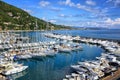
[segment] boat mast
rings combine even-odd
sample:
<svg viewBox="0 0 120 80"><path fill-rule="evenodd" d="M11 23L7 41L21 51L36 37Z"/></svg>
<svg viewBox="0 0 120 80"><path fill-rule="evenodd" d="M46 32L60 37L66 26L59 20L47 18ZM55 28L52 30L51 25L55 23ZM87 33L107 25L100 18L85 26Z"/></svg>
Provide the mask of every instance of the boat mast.
<svg viewBox="0 0 120 80"><path fill-rule="evenodd" d="M39 29L38 28L38 25L37 20L36 18L36 23L35 30Z"/></svg>
<svg viewBox="0 0 120 80"><path fill-rule="evenodd" d="M49 27L49 22L47 22L46 28L46 32Z"/></svg>
<svg viewBox="0 0 120 80"><path fill-rule="evenodd" d="M37 37L37 33L38 25L37 20L36 18L36 23L35 27L36 33L36 43L38 41Z"/></svg>

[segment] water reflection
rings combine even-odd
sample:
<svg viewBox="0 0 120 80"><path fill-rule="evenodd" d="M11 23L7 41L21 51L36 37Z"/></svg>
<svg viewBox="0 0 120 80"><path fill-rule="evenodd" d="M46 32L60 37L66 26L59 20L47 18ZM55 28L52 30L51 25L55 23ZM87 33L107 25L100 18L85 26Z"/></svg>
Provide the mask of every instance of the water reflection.
<svg viewBox="0 0 120 80"><path fill-rule="evenodd" d="M26 75L28 72L26 69L25 71L23 71L19 73L18 73L8 76L7 77L13 80L17 80L16 79Z"/></svg>
<svg viewBox="0 0 120 80"><path fill-rule="evenodd" d="M15 79L18 80L61 80L66 76L64 75L69 74L70 70L70 65L75 64L77 64L77 62L87 60L95 60L96 55L97 56L100 56L101 55L101 51L102 53L103 51L104 50L99 47L85 44L80 44L83 46L83 50L81 51L75 51L69 54L67 53L59 53L55 56L53 57L49 57L42 59L44 60L39 60L31 59L20 61L20 63L24 63L24 64L29 66L28 73L29 71L29 73L22 77Z"/></svg>

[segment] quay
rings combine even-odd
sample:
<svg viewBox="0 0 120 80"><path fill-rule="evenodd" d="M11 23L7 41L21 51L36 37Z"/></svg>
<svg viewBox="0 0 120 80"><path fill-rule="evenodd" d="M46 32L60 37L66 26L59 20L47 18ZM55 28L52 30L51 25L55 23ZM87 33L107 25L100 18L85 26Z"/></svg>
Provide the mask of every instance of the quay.
<svg viewBox="0 0 120 80"><path fill-rule="evenodd" d="M116 71L112 73L114 74L110 75L109 75L105 77L101 79L103 80L116 80L120 78L120 68Z"/></svg>
<svg viewBox="0 0 120 80"><path fill-rule="evenodd" d="M45 37L51 38L55 38L60 40L64 40L71 41L78 43L86 43L99 45L105 50L107 51L105 52L117 53L115 52L120 53L120 46L119 42L110 41L105 39L99 39L93 38L89 38L77 36L65 35L53 33L48 33L43 35L47 36Z"/></svg>
<svg viewBox="0 0 120 80"><path fill-rule="evenodd" d="M99 39L89 38L85 38L78 36L63 35L59 34L53 34L55 33L51 34L45 34L46 37L52 38L56 38L60 40L64 40L71 41L79 43L86 43L100 45L105 51L106 49L105 53L102 54L101 57L98 58L96 57L98 60L89 62L91 61L85 62L87 61L82 62L78 62L78 65L71 65L71 67L76 73L77 77L79 77L79 79L75 78L76 77L72 75L72 74L68 76L67 74L66 76L68 77L66 77L62 80L100 80L98 79L103 80L118 80L116 79L120 78L120 60L117 58L120 58L120 46L119 42L116 42L107 40ZM83 74L80 74L81 73ZM92 75L89 75L90 74Z"/></svg>
<svg viewBox="0 0 120 80"><path fill-rule="evenodd" d="M109 75L105 77L104 77L101 79L99 80L116 80L120 78L120 73L119 75L120 71L120 67L118 70L113 73L113 75ZM62 80L83 80L82 77L81 79L79 74L71 73L73 74L69 75L69 79L67 74L66 76L67 77ZM71 78L72 75L73 78Z"/></svg>

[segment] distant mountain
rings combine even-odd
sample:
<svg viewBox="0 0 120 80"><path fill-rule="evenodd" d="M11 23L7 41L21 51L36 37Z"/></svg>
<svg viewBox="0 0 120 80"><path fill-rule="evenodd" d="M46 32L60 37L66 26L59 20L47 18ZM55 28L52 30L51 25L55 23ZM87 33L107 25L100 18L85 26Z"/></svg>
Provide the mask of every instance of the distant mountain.
<svg viewBox="0 0 120 80"><path fill-rule="evenodd" d="M49 25L46 29L47 22L42 20L42 19L37 18L32 16L28 13L21 9L6 3L2 1L0 1L0 30L34 30L36 25L36 19L37 21L38 28L37 26L36 30L47 29L59 29L70 28L70 27L62 25L59 25L53 24L49 22Z"/></svg>
<svg viewBox="0 0 120 80"><path fill-rule="evenodd" d="M83 27L75 26L71 28L82 30L104 30L109 28L99 27Z"/></svg>

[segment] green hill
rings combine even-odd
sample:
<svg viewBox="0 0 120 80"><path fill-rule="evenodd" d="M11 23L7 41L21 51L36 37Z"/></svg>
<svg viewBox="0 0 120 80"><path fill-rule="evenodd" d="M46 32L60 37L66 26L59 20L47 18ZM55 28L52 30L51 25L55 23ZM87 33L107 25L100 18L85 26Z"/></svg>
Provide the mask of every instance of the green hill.
<svg viewBox="0 0 120 80"><path fill-rule="evenodd" d="M33 30L35 29L36 21L37 20L38 27L37 30L46 29L46 27L47 23L47 22L32 16L30 14L19 8L17 8L14 6L8 4L2 1L0 1L0 29L3 30L7 30L5 29L10 30ZM58 25L50 23L49 22L49 27L47 29L51 29L50 28L55 29L59 29L70 28L62 25Z"/></svg>

